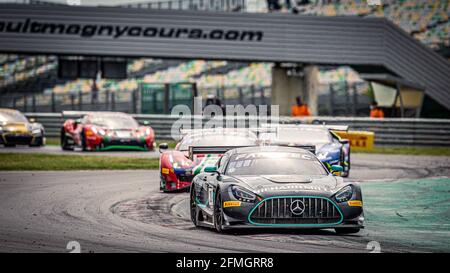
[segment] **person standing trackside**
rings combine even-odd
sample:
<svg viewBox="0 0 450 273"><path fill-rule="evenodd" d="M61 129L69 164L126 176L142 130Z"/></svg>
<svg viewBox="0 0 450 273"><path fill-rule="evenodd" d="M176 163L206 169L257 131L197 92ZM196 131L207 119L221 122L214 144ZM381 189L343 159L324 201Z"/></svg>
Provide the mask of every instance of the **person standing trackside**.
<svg viewBox="0 0 450 273"><path fill-rule="evenodd" d="M298 117L311 116L311 114L310 112L307 104L303 103L300 96L296 97L296 105L293 105L291 108L291 116L294 117Z"/></svg>
<svg viewBox="0 0 450 273"><path fill-rule="evenodd" d="M384 118L384 113L382 109L378 107L377 101L376 103L374 100L370 106L371 111L370 112L370 117L373 118Z"/></svg>

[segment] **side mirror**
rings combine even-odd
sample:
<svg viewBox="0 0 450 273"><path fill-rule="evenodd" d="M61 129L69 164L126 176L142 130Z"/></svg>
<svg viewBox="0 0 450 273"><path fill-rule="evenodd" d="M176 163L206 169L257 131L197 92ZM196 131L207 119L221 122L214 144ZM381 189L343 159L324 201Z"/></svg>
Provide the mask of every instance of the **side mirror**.
<svg viewBox="0 0 450 273"><path fill-rule="evenodd" d="M148 120L144 120L146 121L143 121L143 125L147 126L151 124L150 123Z"/></svg>
<svg viewBox="0 0 450 273"><path fill-rule="evenodd" d="M339 142L343 144L348 144L350 142L349 139L341 139Z"/></svg>
<svg viewBox="0 0 450 273"><path fill-rule="evenodd" d="M31 123L35 123L36 121L36 119L34 118L29 118L29 122Z"/></svg>
<svg viewBox="0 0 450 273"><path fill-rule="evenodd" d="M169 148L167 143L161 143L159 146L159 152L161 153L163 152Z"/></svg>
<svg viewBox="0 0 450 273"><path fill-rule="evenodd" d="M218 171L216 166L209 166L204 168L204 172L209 173L216 173L217 175L217 179L221 180L221 173Z"/></svg>
<svg viewBox="0 0 450 273"><path fill-rule="evenodd" d="M336 176L339 176L342 171L343 171L343 167L339 165L332 165L331 168L331 173Z"/></svg>

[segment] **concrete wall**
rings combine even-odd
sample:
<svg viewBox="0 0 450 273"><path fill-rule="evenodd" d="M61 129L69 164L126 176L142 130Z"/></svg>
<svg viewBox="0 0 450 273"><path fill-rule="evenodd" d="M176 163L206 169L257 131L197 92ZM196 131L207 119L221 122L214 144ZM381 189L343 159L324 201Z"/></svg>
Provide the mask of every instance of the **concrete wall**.
<svg viewBox="0 0 450 273"><path fill-rule="evenodd" d="M286 69L277 65L272 68L272 92L271 103L274 105L279 105L280 115L285 116L289 116L291 113L291 106L295 104L297 96L301 96L303 101L307 103L312 115L318 115L318 70L317 66L305 66L302 75L294 76L288 76Z"/></svg>

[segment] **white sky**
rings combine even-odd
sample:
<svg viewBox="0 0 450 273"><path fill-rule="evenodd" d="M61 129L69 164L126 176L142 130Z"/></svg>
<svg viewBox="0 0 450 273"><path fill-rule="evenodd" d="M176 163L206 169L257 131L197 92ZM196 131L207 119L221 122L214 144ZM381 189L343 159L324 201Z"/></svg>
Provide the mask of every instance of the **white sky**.
<svg viewBox="0 0 450 273"><path fill-rule="evenodd" d="M64 3L73 2L81 2L82 5L94 5L92 6L101 5L114 5L130 3L149 2L158 2L158 0L43 0L46 2ZM0 0L0 3L18 2L19 3L24 1L18 0ZM165 0L160 0L163 1L167 1Z"/></svg>
<svg viewBox="0 0 450 273"><path fill-rule="evenodd" d="M172 0L42 0L47 2L64 3L72 3L77 2L82 4L80 5L92 6L96 6L100 5L107 6L107 5L112 6L123 4L135 3L162 2L168 2ZM265 8L267 0L247 0L247 11L259 11ZM28 0L0 0L0 3L22 3Z"/></svg>

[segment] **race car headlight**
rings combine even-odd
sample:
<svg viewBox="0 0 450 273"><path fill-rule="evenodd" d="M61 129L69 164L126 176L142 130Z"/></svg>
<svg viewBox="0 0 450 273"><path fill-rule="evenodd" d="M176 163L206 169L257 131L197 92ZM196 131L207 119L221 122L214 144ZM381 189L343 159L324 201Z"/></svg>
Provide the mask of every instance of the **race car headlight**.
<svg viewBox="0 0 450 273"><path fill-rule="evenodd" d="M247 202L254 202L256 199L256 195L250 191L244 188L237 186L232 186L231 189L232 192L234 197L240 201Z"/></svg>
<svg viewBox="0 0 450 273"><path fill-rule="evenodd" d="M351 199L353 194L353 188L350 186L346 186L340 190L335 194L335 198L339 203L344 202L345 202Z"/></svg>
<svg viewBox="0 0 450 273"><path fill-rule="evenodd" d="M98 129L95 127L91 127L91 131L95 134L101 135L102 136L106 135L106 134L105 130L101 129L102 128Z"/></svg>
<svg viewBox="0 0 450 273"><path fill-rule="evenodd" d="M328 152L320 152L317 154L317 158L320 160L325 160L327 158L328 154Z"/></svg>

